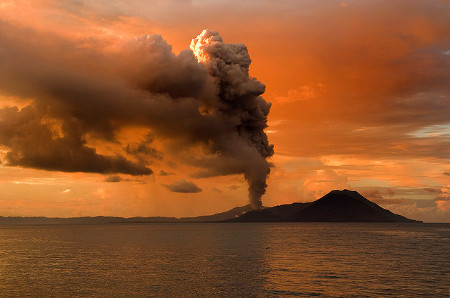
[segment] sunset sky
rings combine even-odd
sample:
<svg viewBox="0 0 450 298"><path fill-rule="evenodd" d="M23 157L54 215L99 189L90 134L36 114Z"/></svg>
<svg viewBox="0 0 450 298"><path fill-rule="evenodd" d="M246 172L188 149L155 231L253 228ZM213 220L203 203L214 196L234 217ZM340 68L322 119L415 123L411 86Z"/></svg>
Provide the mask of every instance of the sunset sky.
<svg viewBox="0 0 450 298"><path fill-rule="evenodd" d="M254 155L240 148L241 141L226 130L234 125L246 131L258 151L270 156L270 147L257 129L264 118L265 103L257 97L266 87L262 97L272 103L265 132L274 148L274 155L267 158L270 165L267 192L261 199L264 206L313 201L334 189L353 189L385 208L410 218L431 222L450 222L450 5L448 1L267 1L175 0L161 1L1 0L0 10L0 216L40 216L63 217L104 215L125 216L192 216L216 213L249 203L248 186L244 175ZM206 63L190 50L191 42L205 29L217 31L225 44L242 43L247 47L251 59L250 76L257 79L234 83L242 75L230 76L231 94L250 94L251 104L234 106L217 116L216 83L206 71ZM247 56L238 51L231 64L240 63ZM235 122L237 118L251 121L251 129ZM258 159L258 172L266 165ZM256 121L251 113L260 113Z"/></svg>

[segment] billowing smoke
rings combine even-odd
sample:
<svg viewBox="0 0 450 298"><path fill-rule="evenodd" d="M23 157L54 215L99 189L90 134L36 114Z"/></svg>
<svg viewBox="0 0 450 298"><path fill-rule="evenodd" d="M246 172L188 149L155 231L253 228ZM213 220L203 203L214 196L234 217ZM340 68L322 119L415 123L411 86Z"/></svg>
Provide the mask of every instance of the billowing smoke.
<svg viewBox="0 0 450 298"><path fill-rule="evenodd" d="M250 202L255 209L261 207L261 197L265 192L269 165L266 159L273 154L273 146L269 144L265 132L270 105L260 95L264 92L265 86L249 75L250 56L243 44L225 44L216 32L204 30L191 44L191 50L184 50L178 55L173 54L171 46L158 35L143 36L128 42L104 43L93 40L73 41L0 22L0 97L15 98L21 102L20 107L10 105L0 109L0 146L9 150L4 158L7 165L70 172L93 172L109 174L151 175L154 161L160 162L168 156L175 156L179 161L199 169L190 176L197 178L236 174L243 174L249 185ZM132 128L145 133L135 136L133 140L122 138L121 131Z"/></svg>
<svg viewBox="0 0 450 298"><path fill-rule="evenodd" d="M235 156L240 156L244 165L244 175L249 185L249 197L253 208L261 208L261 197L265 192L267 186L266 179L270 169L266 159L274 154L273 145L269 144L267 136L264 131L267 126L267 116L270 110L270 104L259 96L265 92L265 86L254 78L250 78L249 71L251 60L246 46L242 44L225 44L222 39L216 31L205 30L192 41L190 47L199 61L204 63L209 73L213 78L217 87L217 93L219 100L213 112L225 114L226 116L237 117L239 121L235 128L236 135L221 141L219 150Z"/></svg>

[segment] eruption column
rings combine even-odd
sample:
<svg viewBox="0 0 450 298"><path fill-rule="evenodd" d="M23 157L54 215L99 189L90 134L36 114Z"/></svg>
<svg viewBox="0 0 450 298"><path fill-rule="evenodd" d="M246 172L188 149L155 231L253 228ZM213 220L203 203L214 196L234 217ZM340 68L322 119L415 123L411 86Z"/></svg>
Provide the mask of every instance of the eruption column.
<svg viewBox="0 0 450 298"><path fill-rule="evenodd" d="M249 197L252 207L258 210L262 205L261 198L267 187L266 180L271 168L266 159L274 154L273 145L269 144L267 136L264 131L267 126L267 116L270 110L271 104L263 99L260 95L264 93L265 87L262 83L249 76L249 68L251 61L247 48L244 44L225 44L219 34L214 31L204 30L201 34L192 40L190 47L199 62L205 65L217 88L216 92L219 99L216 107L213 107L213 113L218 113L226 116L238 118L238 124L234 127L235 129L227 139L223 141L221 152L233 156L241 161L245 178L249 185Z"/></svg>

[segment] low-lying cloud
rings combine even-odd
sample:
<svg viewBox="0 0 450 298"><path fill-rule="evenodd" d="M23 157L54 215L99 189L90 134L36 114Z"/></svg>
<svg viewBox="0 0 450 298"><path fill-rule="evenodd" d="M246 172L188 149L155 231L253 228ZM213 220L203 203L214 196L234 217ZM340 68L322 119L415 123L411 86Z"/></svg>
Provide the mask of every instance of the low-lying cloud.
<svg viewBox="0 0 450 298"><path fill-rule="evenodd" d="M113 176L109 176L105 179L105 183L106 182L114 183L123 181L123 178L119 177L121 176L115 175L111 175Z"/></svg>
<svg viewBox="0 0 450 298"><path fill-rule="evenodd" d="M202 191L202 189L198 187L195 183L182 179L169 184L163 184L164 188L165 187L172 192L181 193L198 193Z"/></svg>

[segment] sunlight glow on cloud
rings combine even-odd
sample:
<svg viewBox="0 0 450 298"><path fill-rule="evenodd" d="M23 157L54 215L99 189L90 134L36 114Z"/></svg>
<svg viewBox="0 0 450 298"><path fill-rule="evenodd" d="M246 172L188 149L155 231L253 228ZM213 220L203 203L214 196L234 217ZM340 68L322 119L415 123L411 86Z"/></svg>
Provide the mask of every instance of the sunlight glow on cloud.
<svg viewBox="0 0 450 298"><path fill-rule="evenodd" d="M432 125L427 127L421 128L421 129L411 133L409 134L415 137L421 138L436 137L450 137L450 124L445 124L447 125Z"/></svg>

